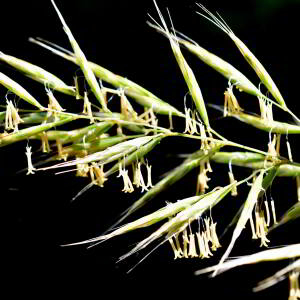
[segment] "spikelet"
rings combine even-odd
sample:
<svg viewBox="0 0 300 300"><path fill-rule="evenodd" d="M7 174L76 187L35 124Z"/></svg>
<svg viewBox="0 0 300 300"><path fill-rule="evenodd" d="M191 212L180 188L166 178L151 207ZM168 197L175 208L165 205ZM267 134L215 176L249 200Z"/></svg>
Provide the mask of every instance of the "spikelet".
<svg viewBox="0 0 300 300"><path fill-rule="evenodd" d="M162 31L164 31L169 40L171 47L177 62L183 75L197 109L206 127L210 128L209 120L208 116L201 90L198 84L194 74L192 70L187 63L182 54L180 48L178 41L174 39L172 35L169 31L165 21L157 5L155 0L154 3L159 16L163 27L159 26ZM159 24L156 22L157 26ZM173 26L174 33L175 31Z"/></svg>
<svg viewBox="0 0 300 300"><path fill-rule="evenodd" d="M84 54L80 48L73 35L71 31L67 25L62 15L54 2L54 0L51 0L52 3L56 11L63 26L63 28L67 35L74 52L74 56L76 57L76 60L80 67L84 75L86 80L95 96L100 103L104 111L108 111L106 103L98 83L94 74L88 63L88 62Z"/></svg>
<svg viewBox="0 0 300 300"><path fill-rule="evenodd" d="M35 106L39 109L42 110L46 110L46 108L41 105L34 97L21 86L16 82L4 74L0 72L0 84L1 84L7 88L9 90L18 96L22 99L31 104Z"/></svg>
<svg viewBox="0 0 300 300"><path fill-rule="evenodd" d="M218 272L219 268L222 268L222 265L227 257L228 257L236 241L240 235L245 226L252 214L253 209L257 201L258 196L262 188L262 186L263 176L265 171L263 169L255 180L251 188L238 221L234 231L232 237L231 241L226 251L222 257L218 265L218 266L214 272L213 275L214 277Z"/></svg>
<svg viewBox="0 0 300 300"><path fill-rule="evenodd" d="M233 32L220 16L220 20L201 4L196 4L207 14L197 13L199 14L211 22L219 28L229 36L235 44L251 67L253 68L257 75L273 96L280 105L285 109L286 105L283 98L278 89L276 85L266 70L263 66L259 61L247 47Z"/></svg>

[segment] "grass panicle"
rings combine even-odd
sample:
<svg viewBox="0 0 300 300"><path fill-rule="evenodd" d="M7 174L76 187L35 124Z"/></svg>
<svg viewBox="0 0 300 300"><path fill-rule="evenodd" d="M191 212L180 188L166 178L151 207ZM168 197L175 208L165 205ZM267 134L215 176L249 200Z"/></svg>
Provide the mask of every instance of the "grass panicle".
<svg viewBox="0 0 300 300"><path fill-rule="evenodd" d="M219 15L214 15L199 3L200 14L226 33L233 41L276 101L270 99L234 66L203 48L185 35L175 30L169 11L170 29L155 0L153 2L160 20L160 24L150 17L153 22L150 26L167 37L196 109L186 107L186 96L180 102L184 109L184 113L138 84L95 63L88 61L55 3L51 1L71 45L72 52L41 38L28 39L81 68L84 82L78 82L78 77L73 74L74 86L69 86L55 75L32 63L0 52L0 61L44 85L40 94L48 101L34 97L17 82L0 71L0 83L6 92L0 113L0 124L3 130L0 134L0 148L17 142L28 141L22 156L27 167L21 170L28 175L37 174L43 170L54 170L57 174L70 173L89 181L85 186L72 200L74 200L95 185L102 190L107 188L106 180L123 180L119 193L132 193L138 189L141 193L119 217L118 221L102 234L82 241L70 243L63 246L87 244L91 247L108 240L135 230L155 225L150 234L136 244L130 251L119 257L121 261L145 249L150 249L137 265L168 240L173 251L174 259L180 258L203 259L210 258L221 246L218 235L219 229L213 211L220 202L226 206L225 197L241 197L243 190L239 187L246 184L251 186L247 197L223 232L222 237L229 228L234 227L230 242L221 241L226 250L216 265L197 271L196 275L213 272L213 276L242 265L286 259L294 259L289 265L258 284L254 291L262 290L288 277L290 282L290 299L299 298L299 268L300 244L291 244L228 260L230 253L243 232L249 220L253 239L259 239L261 246L269 247L268 232L300 217L300 166L297 160L297 152L288 141L288 134L300 134L299 119L289 109L273 80L259 61L247 47L233 32ZM193 71L183 55L182 49L187 50L228 80L228 86L221 98L225 97L224 109L215 103L205 103L201 90ZM223 117L233 117L250 125L253 132L265 131L269 138L263 150L260 145L244 145L225 138L226 132L237 136L236 127L232 133L225 125L225 136L216 130L218 121L209 119L206 107L212 107L223 112ZM194 188L185 188L183 199L158 206L162 208L143 215L128 223L120 223L184 178L188 174L194 177ZM157 163L155 155L159 155L159 163L167 161L163 147L157 147L163 139L172 152L171 136L186 141L184 145L185 154L175 154L182 159L177 166L159 177L152 177L152 161ZM295 203L277 220L275 208L276 195L271 193L273 182L280 183L281 177L291 177L295 182ZM257 97L261 116L243 110L233 90L234 86L239 90ZM287 112L297 121L297 125L273 119L273 104ZM71 103L73 107L57 100L55 90L77 99ZM8 99L10 92L34 106L27 109L24 102ZM240 180L240 174L233 175L241 168L248 169L249 177ZM287 159L280 154L283 135L286 140ZM230 183L214 186L213 176ZM185 123L173 123L172 116L179 116ZM41 141L42 147L36 151L34 140ZM94 104L91 96L95 96L100 105ZM81 83L85 86L84 92L80 90ZM154 148L160 151L152 155ZM214 130L209 126L214 121ZM224 151L228 146L232 152Z"/></svg>

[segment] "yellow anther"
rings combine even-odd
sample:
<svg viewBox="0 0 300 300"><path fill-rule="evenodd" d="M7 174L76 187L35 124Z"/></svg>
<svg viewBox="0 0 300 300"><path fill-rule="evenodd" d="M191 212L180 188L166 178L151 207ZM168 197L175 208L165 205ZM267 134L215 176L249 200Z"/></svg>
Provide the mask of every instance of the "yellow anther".
<svg viewBox="0 0 300 300"><path fill-rule="evenodd" d="M32 157L31 147L27 146L26 147L26 151L25 153L27 158L28 170L26 175L33 174L34 174L35 169L36 170L33 165L32 162L32 160L31 155Z"/></svg>
<svg viewBox="0 0 300 300"><path fill-rule="evenodd" d="M187 245L189 244L188 233L187 235L187 231L186 228L183 232L183 236L182 234L183 240L183 257L188 258L188 254Z"/></svg>
<svg viewBox="0 0 300 300"><path fill-rule="evenodd" d="M210 230L211 241L212 243L211 249L214 251L218 250L216 249L222 246L221 245L218 238L216 231L216 223L211 223Z"/></svg>
<svg viewBox="0 0 300 300"><path fill-rule="evenodd" d="M231 170L230 172L229 170L228 174L229 176L229 181L231 185L233 183L236 182L235 177L234 179L234 175ZM237 187L235 184L231 190L231 194L232 196L236 196L238 195L237 191Z"/></svg>
<svg viewBox="0 0 300 300"><path fill-rule="evenodd" d="M189 237L189 251L188 256L193 258L194 257L198 257L198 255L196 249L195 238L194 234L190 234Z"/></svg>
<svg viewBox="0 0 300 300"><path fill-rule="evenodd" d="M258 239L258 237L257 237L255 229L252 214L249 219L252 233L252 239Z"/></svg>
<svg viewBox="0 0 300 300"><path fill-rule="evenodd" d="M133 186L128 174L128 170L123 169L122 166L120 168L121 163L120 162L119 169L119 175L116 177L118 177L122 176L123 180L124 188L121 190L124 191L126 193L132 193L134 190Z"/></svg>
<svg viewBox="0 0 300 300"><path fill-rule="evenodd" d="M275 207L274 201L272 198L271 203L271 207L273 219L273 223L275 224L279 223L277 221Z"/></svg>
<svg viewBox="0 0 300 300"><path fill-rule="evenodd" d="M47 153L49 153L51 150L46 132L41 132L43 133L39 136L41 136L42 146L42 152Z"/></svg>
<svg viewBox="0 0 300 300"><path fill-rule="evenodd" d="M90 123L94 123L94 118L92 113L91 104L88 98L87 93L86 91L84 94L84 103L83 114L89 115L88 116L90 119Z"/></svg>
<svg viewBox="0 0 300 300"><path fill-rule="evenodd" d="M6 112L5 119L5 129L8 130L12 130L15 132L19 131L18 130L18 124L24 122L20 117L17 110L14 106L12 102L7 100Z"/></svg>
<svg viewBox="0 0 300 300"><path fill-rule="evenodd" d="M174 253L174 260L178 258L181 258L182 256L180 252L180 250L179 252L175 245L172 237L167 240L170 242L172 249Z"/></svg>

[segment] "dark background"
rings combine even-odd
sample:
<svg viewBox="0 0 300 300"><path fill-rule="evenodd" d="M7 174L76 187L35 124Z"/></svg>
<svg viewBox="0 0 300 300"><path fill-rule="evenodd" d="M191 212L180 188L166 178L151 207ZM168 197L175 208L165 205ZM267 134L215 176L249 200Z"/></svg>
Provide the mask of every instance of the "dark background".
<svg viewBox="0 0 300 300"><path fill-rule="evenodd" d="M212 298L229 297L233 299L248 298L264 299L268 297L287 299L288 281L262 293L252 294L251 289L259 281L285 266L284 262L268 263L240 268L213 279L193 276L195 270L216 263L228 244L230 233L222 241L223 247L215 257L207 261L187 260L174 261L170 247L166 244L138 266L132 273L126 274L148 251L142 253L119 264L115 263L118 257L128 251L132 245L152 232L152 228L129 234L88 250L84 247L61 248L61 244L83 240L97 235L107 229L132 202L140 197L139 191L129 195L119 193L122 183L112 178L103 189L94 187L74 202L69 203L73 196L89 182L69 174L56 176L51 171L29 176L17 172L26 166L25 142L1 149L1 178L4 230L9 236L2 241L7 254L3 258L6 281L11 287L11 291L31 295L38 294L42 298L49 293L86 293L87 297L100 295L109 291L109 297L130 295L135 297L154 296L176 296L180 291L187 297ZM140 84L177 108L183 111L183 96L188 91L167 41L147 25L148 13L158 20L153 3L149 0L141 1L137 4L133 1L57 1L55 1L74 35L88 59ZM298 18L300 9L300 2L279 0L235 1L203 1L212 12L218 10L238 37L242 39L264 65L280 89L289 107L297 114L299 110L298 98L299 76ZM70 49L67 38L50 1L11 1L1 5L1 51L36 64L57 75L69 84L73 84L72 79L77 67L27 41L29 37L39 36ZM199 43L203 47L230 62L258 86L259 80L229 38L218 29L195 13L198 9L193 1L183 1L179 5L173 1L156 1L166 17L165 7L169 7L175 27ZM212 126L229 138L266 151L268 136L234 120L219 118L221 114L208 110ZM192 152L198 148L198 143L175 140L164 140L148 158L153 165L154 183L166 171L180 163L175 154ZM216 104L223 104L223 94L227 84L226 80L187 52L182 51L194 71L206 101ZM195 189L197 170L135 215L131 220L161 207L167 200L172 201L193 195ZM272 188L272 195L277 203L279 215L296 201L295 181L291 179L277 179ZM243 188L238 199L227 197L231 204L222 204L213 212L220 230L226 226L247 194L247 188ZM0 63L0 70L18 81L34 95L46 101L42 86L27 79ZM270 235L272 246L298 241L292 226L287 226ZM250 254L258 249L259 244L250 240L249 229L238 241L232 255ZM227 166L213 165L211 187L227 183ZM244 109L257 112L257 100L241 93L239 100ZM289 136L295 159L297 161L297 139ZM237 180L247 176L250 172L236 168ZM290 121L289 117L275 112L276 118ZM4 101L5 90L1 89L1 97ZM64 101L74 101L67 96Z"/></svg>

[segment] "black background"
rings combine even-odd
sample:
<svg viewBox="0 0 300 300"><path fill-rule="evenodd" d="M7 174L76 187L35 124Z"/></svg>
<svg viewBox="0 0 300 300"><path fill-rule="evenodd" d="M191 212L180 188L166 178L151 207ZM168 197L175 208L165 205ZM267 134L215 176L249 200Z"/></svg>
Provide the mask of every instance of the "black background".
<svg viewBox="0 0 300 300"><path fill-rule="evenodd" d="M1 179L4 231L3 247L8 253L3 256L4 274L12 293L19 292L44 298L48 293L65 293L69 295L79 292L86 292L86 297L99 296L109 291L109 297L130 295L134 297L155 296L176 296L180 291L187 297L211 298L216 299L220 297L264 299L271 296L277 299L287 299L288 283L284 281L274 288L254 295L250 290L256 283L286 264L282 262L243 267L213 279L193 276L193 271L217 262L229 241L230 234L221 242L224 246L216 256L208 261L186 260L174 261L170 246L165 244L129 274L125 273L148 252L142 253L119 264L115 263L118 257L128 251L132 245L152 232L152 228L129 234L88 250L84 247L61 248L61 244L78 241L96 236L108 228L121 212L140 196L139 191L129 195L119 193L122 183L112 177L103 189L95 187L74 202L69 203L73 196L89 182L76 177L72 174L56 175L51 171L29 176L17 172L26 166L25 142L1 149ZM187 89L167 41L147 25L148 13L157 19L157 14L151 0L137 2L131 1L57 1L55 1L74 35L88 59L140 84L183 111L183 98ZM228 1L203 1L211 11L218 11L228 23L237 36L241 38L265 66L280 89L289 107L298 115L299 61L298 29L299 1ZM1 51L36 64L57 75L70 85L77 67L27 41L29 37L39 36L70 49L67 38L50 1L11 1L1 6ZM169 7L175 27L196 41L205 48L230 62L257 85L259 81L229 38L223 33L195 13L198 9L192 0L176 4L172 1L158 1L159 6L165 14L165 7ZM266 151L268 136L234 120L220 118L220 114L209 109L212 126L229 138ZM193 152L199 144L175 139L163 141L148 158L153 165L154 182L166 171L180 163L175 154ZM216 104L223 104L223 94L227 84L226 80L187 52L182 51L195 73L206 101ZM136 218L164 205L165 201L172 201L193 195L195 188L196 170L131 218ZM277 179L273 186L272 195L277 203L279 215L296 201L295 182L291 179ZM224 228L246 196L247 188L243 188L239 199L228 197L227 201L232 203L221 204L213 213L220 229ZM19 82L41 101L45 101L43 87L1 64L0 70ZM273 246L299 241L293 226L287 226L270 235ZM258 249L259 244L250 240L249 229L238 241L232 255L250 254ZM213 165L211 187L227 183L227 166ZM246 109L257 112L257 102L255 98L240 94L239 102ZM295 137L289 136L295 159L297 161L297 141ZM237 180L247 176L249 172L236 167ZM291 121L287 115L275 112L276 118ZM69 104L74 99L57 94L64 101ZM1 96L4 104L5 89L0 88Z"/></svg>

